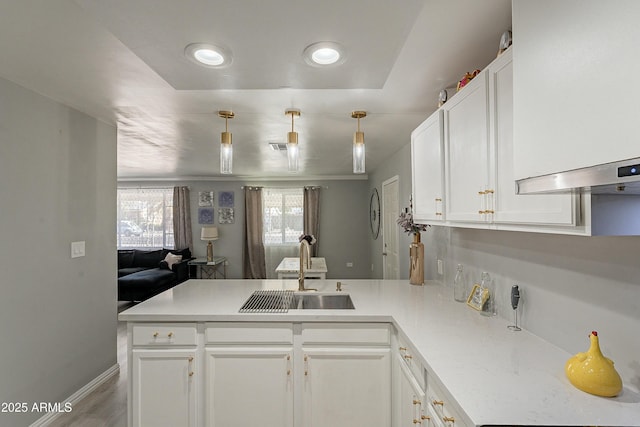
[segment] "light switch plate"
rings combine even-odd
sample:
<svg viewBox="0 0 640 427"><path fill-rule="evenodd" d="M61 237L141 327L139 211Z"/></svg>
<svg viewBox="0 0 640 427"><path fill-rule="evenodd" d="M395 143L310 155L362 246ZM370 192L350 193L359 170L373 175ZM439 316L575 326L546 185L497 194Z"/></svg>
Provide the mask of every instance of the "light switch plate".
<svg viewBox="0 0 640 427"><path fill-rule="evenodd" d="M79 241L77 242L72 242L71 245L71 258L84 257L85 255L85 241Z"/></svg>
<svg viewBox="0 0 640 427"><path fill-rule="evenodd" d="M437 270L439 275L443 275L443 261L439 259L437 261Z"/></svg>

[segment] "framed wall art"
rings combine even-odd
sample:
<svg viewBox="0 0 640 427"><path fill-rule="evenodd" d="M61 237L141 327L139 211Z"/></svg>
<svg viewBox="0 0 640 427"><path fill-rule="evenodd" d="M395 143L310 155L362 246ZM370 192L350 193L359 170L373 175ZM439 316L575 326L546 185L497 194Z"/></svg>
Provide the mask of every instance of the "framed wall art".
<svg viewBox="0 0 640 427"><path fill-rule="evenodd" d="M218 207L223 208L233 208L234 206L234 192L232 191L221 191L219 192L218 201Z"/></svg>
<svg viewBox="0 0 640 427"><path fill-rule="evenodd" d="M198 206L203 207L211 207L213 206L214 196L214 192L212 191L201 191L199 192L198 193Z"/></svg>
<svg viewBox="0 0 640 427"><path fill-rule="evenodd" d="M234 208L231 208L225 207L223 208L219 208L218 211L218 220L219 224L230 224L234 223Z"/></svg>
<svg viewBox="0 0 640 427"><path fill-rule="evenodd" d="M207 225L214 224L214 209L212 208L199 208L198 211L198 223Z"/></svg>

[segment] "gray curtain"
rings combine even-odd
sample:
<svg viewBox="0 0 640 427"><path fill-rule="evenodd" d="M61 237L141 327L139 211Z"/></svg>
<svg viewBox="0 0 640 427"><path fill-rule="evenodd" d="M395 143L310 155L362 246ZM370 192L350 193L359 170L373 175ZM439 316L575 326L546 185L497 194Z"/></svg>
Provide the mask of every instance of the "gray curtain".
<svg viewBox="0 0 640 427"><path fill-rule="evenodd" d="M304 234L309 234L315 236L316 240L317 240L315 244L311 246L311 256L318 256L320 239L319 236L319 222L320 200L320 187L304 187L303 210L304 217L303 228Z"/></svg>
<svg viewBox="0 0 640 427"><path fill-rule="evenodd" d="M190 192L188 187L174 187L173 192L173 219L174 245L175 249L182 249L189 248L192 254L193 252L193 245L191 221Z"/></svg>
<svg viewBox="0 0 640 427"><path fill-rule="evenodd" d="M244 192L245 205L244 226L243 263L243 277L246 279L267 279L265 257L265 251L263 239L263 223L262 200L262 188L258 187L245 187Z"/></svg>

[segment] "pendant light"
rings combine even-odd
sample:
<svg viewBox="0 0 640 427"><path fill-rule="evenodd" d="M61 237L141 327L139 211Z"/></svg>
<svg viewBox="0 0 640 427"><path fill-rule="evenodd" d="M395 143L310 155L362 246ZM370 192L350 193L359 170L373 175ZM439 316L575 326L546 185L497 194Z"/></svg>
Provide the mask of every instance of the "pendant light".
<svg viewBox="0 0 640 427"><path fill-rule="evenodd" d="M291 132L288 132L287 141L288 169L289 172L294 173L298 173L298 159L299 155L298 150L298 133L294 131L294 116L300 117L300 110L294 109L288 109L285 111L285 115L291 115Z"/></svg>
<svg viewBox="0 0 640 427"><path fill-rule="evenodd" d="M228 119L233 119L235 115L232 111L218 111L218 116L225 119L225 131L221 133L220 162L220 172L223 174L231 174L232 172L233 151L232 146L232 134L228 130Z"/></svg>
<svg viewBox="0 0 640 427"><path fill-rule="evenodd" d="M365 155L364 132L360 132L360 119L366 117L366 111L355 111L351 113L351 117L357 119L357 130L354 134L353 141L353 174L361 174L365 173Z"/></svg>

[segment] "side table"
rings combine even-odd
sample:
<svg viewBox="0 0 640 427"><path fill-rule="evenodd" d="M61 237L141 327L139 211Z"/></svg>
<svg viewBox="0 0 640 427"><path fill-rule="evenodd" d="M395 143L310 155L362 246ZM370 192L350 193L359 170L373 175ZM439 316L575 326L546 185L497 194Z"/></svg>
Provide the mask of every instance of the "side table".
<svg viewBox="0 0 640 427"><path fill-rule="evenodd" d="M189 267L194 266L196 270L196 274L192 275L190 267L190 278L205 279L218 279L218 273L220 273L222 277L226 279L226 264L227 258L223 256L214 256L212 261L208 262L206 258L197 258L189 261L188 263ZM222 271L220 271L220 266L223 266Z"/></svg>

